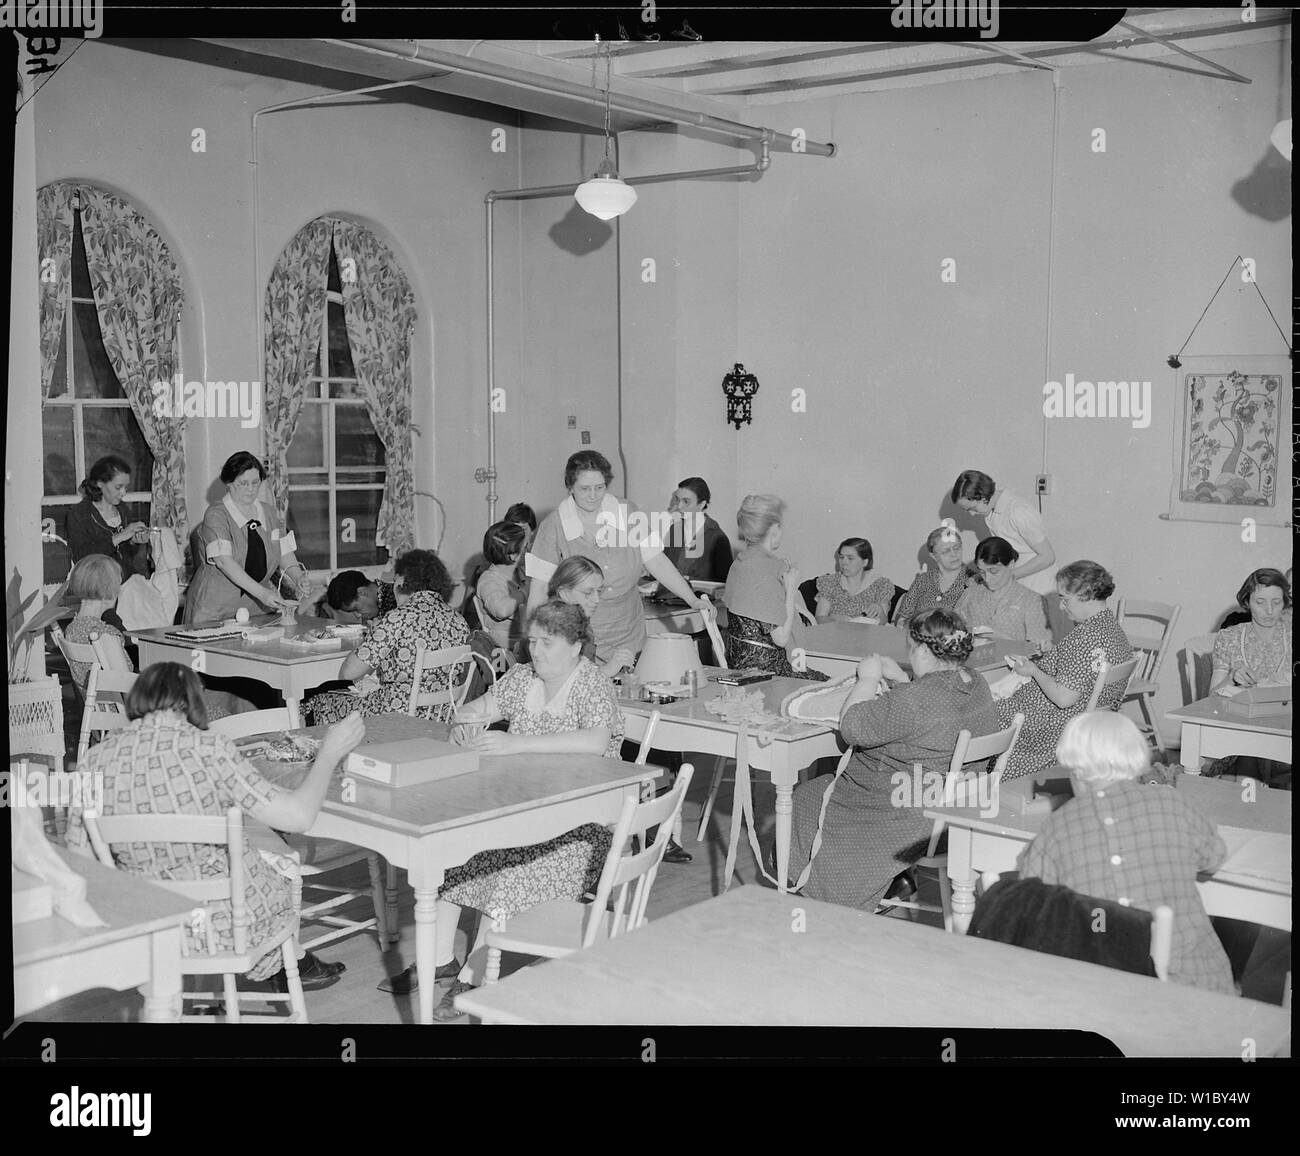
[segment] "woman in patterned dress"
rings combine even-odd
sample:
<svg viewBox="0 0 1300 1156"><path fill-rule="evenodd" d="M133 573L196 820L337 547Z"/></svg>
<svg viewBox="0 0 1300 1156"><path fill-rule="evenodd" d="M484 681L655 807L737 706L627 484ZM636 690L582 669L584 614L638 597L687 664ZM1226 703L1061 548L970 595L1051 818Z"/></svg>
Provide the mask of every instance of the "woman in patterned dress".
<svg viewBox="0 0 1300 1156"><path fill-rule="evenodd" d="M973 638L960 616L939 608L915 616L909 623L911 682L893 659L872 654L859 663L856 685L842 707L839 729L843 739L857 750L841 778L825 775L794 789L790 872L796 879L812 855L812 867L803 894L813 898L873 911L895 877L924 854L933 824L923 814L925 779L946 774L960 732L964 729L979 737L1000 729L987 681L964 666L973 648ZM821 844L814 856L813 847L825 801L825 819L820 821ZM876 698L884 678L899 684Z"/></svg>
<svg viewBox="0 0 1300 1156"><path fill-rule="evenodd" d="M975 555L976 579L968 585L958 604L957 610L972 628L987 627L997 637L1049 646L1051 638L1041 595L1030 590L1013 577L1012 569L1020 554L1004 538L990 537L980 542Z"/></svg>
<svg viewBox="0 0 1300 1156"><path fill-rule="evenodd" d="M782 540L785 503L774 495L746 495L737 514L738 531L747 548L736 557L729 572L723 600L729 613L725 642L729 667L765 670L778 676L827 681L828 675L816 670L795 671L786 652L798 620L796 607L800 575L797 568L775 554Z"/></svg>
<svg viewBox="0 0 1300 1156"><path fill-rule="evenodd" d="M432 550L410 550L396 562L398 608L373 621L357 651L344 660L339 677L357 684L352 691L325 691L311 698L304 706L316 724L327 724L358 710L365 717L386 713L405 713L410 700L416 656L421 643L432 650L467 644L470 633L466 621L447 605L454 585L443 563ZM448 688L448 670L424 671L421 682L421 692L431 692Z"/></svg>
<svg viewBox="0 0 1300 1156"><path fill-rule="evenodd" d="M894 591L894 584L889 578L881 576L871 579L874 553L868 540L859 536L842 541L836 552L836 571L817 578L816 617L820 620L865 616L886 622Z"/></svg>
<svg viewBox="0 0 1300 1156"><path fill-rule="evenodd" d="M1095 711L1075 716L1065 727L1055 753L1060 762L1070 768L1075 797L1048 818L1031 844L1021 853L1016 866L1022 877L1036 877L1086 895L1148 910L1167 904L1174 911L1169 980L1230 994L1234 992L1230 961L1202 905L1196 882L1198 872L1215 870L1226 858L1226 846L1213 825L1172 790L1144 785L1137 780L1149 768L1150 752L1136 725L1123 714Z"/></svg>
<svg viewBox="0 0 1300 1156"><path fill-rule="evenodd" d="M1028 676L1032 680L996 706L1003 727L1009 725L1015 713L1023 713L1026 720L1003 777L1008 780L1030 774L1055 763L1055 747L1068 720L1084 712L1103 659L1112 667L1132 658L1132 647L1105 601L1116 588L1112 576L1098 563L1082 559L1061 568L1056 575L1060 606L1074 626L1059 644L1037 660L1015 655L1007 659L1014 672ZM1123 686L1104 688L1097 710L1117 710L1123 700Z"/></svg>
<svg viewBox="0 0 1300 1156"><path fill-rule="evenodd" d="M912 616L925 610L937 608L955 611L969 581L969 573L962 561L962 541L953 519L946 519L927 536L926 545L934 566L928 566L917 575L909 589L900 597L893 614L893 623L903 628Z"/></svg>
<svg viewBox="0 0 1300 1156"><path fill-rule="evenodd" d="M1275 569L1265 568L1252 571L1237 594L1237 604L1251 616L1248 622L1219 630L1215 636L1211 682L1211 692L1234 687L1287 684L1292 682L1292 594L1285 576Z"/></svg>
<svg viewBox="0 0 1300 1156"><path fill-rule="evenodd" d="M592 635L588 618L579 606L551 600L530 615L528 634L531 661L513 666L492 691L460 711L460 720L488 723L506 720L508 732L487 731L468 745L484 754L583 754L619 758L625 725L610 682L581 651ZM437 979L456 979L433 1014L441 1021L458 1018L451 1001L470 987L479 964L468 959L463 969L454 956L454 940L462 907L471 907L489 917L480 921L474 949L480 948L494 918L506 918L554 899L578 899L595 886L610 845L610 830L595 824L587 824L544 843L526 847L480 852L463 865L447 871L436 914ZM415 989L413 968L382 986L401 994Z"/></svg>
<svg viewBox="0 0 1300 1156"><path fill-rule="evenodd" d="M230 738L209 731L200 682L192 670L177 663L158 663L141 672L126 700L130 725L89 750L84 770L103 777L101 812L106 815L147 814L223 815L237 805L253 820L275 831L304 832L313 825L335 768L364 737L364 725L356 714L329 728L306 779L296 790L286 790L266 780L239 752ZM283 860L295 854L286 844L255 843L250 833L243 854L249 941L257 943L298 918L300 895ZM118 865L130 873L163 880L197 880L230 874L227 851L211 844L123 843L111 848ZM205 953L213 936L216 951L234 950L231 904L224 902L205 904L206 920L185 923L191 952ZM345 966L300 953L299 971L305 990L319 989L335 983ZM287 991L279 948L262 957L247 975L252 980L271 980L277 990ZM92 853L80 806L70 810L67 840L70 849Z"/></svg>

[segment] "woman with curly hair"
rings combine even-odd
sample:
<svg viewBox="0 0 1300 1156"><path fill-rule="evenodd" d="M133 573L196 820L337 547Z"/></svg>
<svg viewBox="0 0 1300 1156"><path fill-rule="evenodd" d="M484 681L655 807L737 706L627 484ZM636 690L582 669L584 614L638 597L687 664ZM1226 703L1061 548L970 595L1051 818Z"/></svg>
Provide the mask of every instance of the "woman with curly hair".
<svg viewBox="0 0 1300 1156"><path fill-rule="evenodd" d="M938 608L915 615L908 624L911 680L893 659L871 654L858 665L857 682L842 707L838 731L856 753L842 776L822 776L794 789L790 873L797 876L812 857L812 867L803 893L808 897L873 911L895 878L924 854L933 823L923 816L923 798L915 797L916 779L945 775L961 730L980 736L998 731L999 723L987 681L964 666L973 648L973 638L964 621L953 612ZM820 847L813 846L820 832Z"/></svg>
<svg viewBox="0 0 1300 1156"><path fill-rule="evenodd" d="M374 621L358 649L345 659L338 677L355 684L350 690L321 692L306 703L306 710L317 725L335 722L359 710L364 717L407 710L413 684L415 660L420 644L431 650L467 644L470 633L466 621L447 604L454 584L445 566L433 551L415 549L399 557L395 567L397 608ZM420 692L433 692L448 687L448 672L444 669L423 672Z"/></svg>

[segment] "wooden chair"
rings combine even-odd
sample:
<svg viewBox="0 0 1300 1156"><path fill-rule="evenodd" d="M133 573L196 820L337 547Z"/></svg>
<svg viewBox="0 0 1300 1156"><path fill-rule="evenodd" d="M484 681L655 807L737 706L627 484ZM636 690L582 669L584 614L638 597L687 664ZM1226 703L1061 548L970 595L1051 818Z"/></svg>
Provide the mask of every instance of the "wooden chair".
<svg viewBox="0 0 1300 1156"><path fill-rule="evenodd" d="M102 669L91 648L87 644L85 649L91 652L91 667L85 694L85 703L79 737L76 760L78 768L83 765L92 736L123 729L129 725L125 702L137 676L133 673ZM69 643L70 648L78 645Z"/></svg>
<svg viewBox="0 0 1300 1156"><path fill-rule="evenodd" d="M1118 602L1117 619L1139 659L1133 678L1129 683L1125 699L1136 699L1145 721L1141 729L1152 737L1157 750L1164 755L1165 746L1159 723L1160 712L1154 708L1154 698L1159 689L1159 678L1181 611L1181 605L1122 598ZM1159 626L1158 633L1150 628L1153 623Z"/></svg>
<svg viewBox="0 0 1300 1156"><path fill-rule="evenodd" d="M486 936L488 952L484 983L496 983L500 975L501 952L508 951L546 958L558 958L591 946L600 938L614 938L643 926L650 892L693 775L693 766L683 763L672 791L649 802L625 801L592 904L562 899L544 903L499 923ZM657 826L658 832L652 844L639 852L628 851L631 836Z"/></svg>
<svg viewBox="0 0 1300 1156"><path fill-rule="evenodd" d="M300 834L286 834L285 841L299 854L303 879L304 905L301 911L301 921L320 923L333 929L302 945L309 952L360 931L375 930L381 952L398 939L398 928L387 926L385 884L395 893L396 889L395 871L387 866L379 855L339 840L314 839ZM293 728L287 706L227 716L210 722L208 730L234 739ZM318 882L319 878L363 861L367 861L374 917L362 920L350 919L333 913L364 895L363 890ZM307 906L307 891L322 893L326 898Z"/></svg>
<svg viewBox="0 0 1300 1156"><path fill-rule="evenodd" d="M1186 641L1182 655L1182 663L1184 703L1188 704L1208 697L1212 674L1212 659L1215 637L1214 633L1190 638Z"/></svg>
<svg viewBox="0 0 1300 1156"><path fill-rule="evenodd" d="M1156 977L1163 982L1167 982L1172 950L1173 911L1169 906L1161 904L1150 912L1151 922L1150 954ZM1000 872L986 871L980 875L981 890L986 891L1000 879ZM1145 909L1129 908L1136 913Z"/></svg>
<svg viewBox="0 0 1300 1156"><path fill-rule="evenodd" d="M120 637L114 634L92 634L90 644L96 659L104 670L126 673L136 673L126 652Z"/></svg>
<svg viewBox="0 0 1300 1156"><path fill-rule="evenodd" d="M646 721L644 729L640 735L638 751L633 762L637 765L646 765L652 746L653 736L661 717L661 712L653 711ZM682 835L682 813L679 809L672 834L672 839L680 845ZM655 797L655 788L653 783L645 783L642 788L642 801L647 802ZM625 719L631 727L642 721L640 715L626 715ZM626 735L629 740L634 736Z"/></svg>
<svg viewBox="0 0 1300 1156"><path fill-rule="evenodd" d="M308 1018L298 969L295 919L289 918L277 932L260 942L250 942L244 877L242 812L235 806L224 817L175 814L100 816L89 810L83 812L86 830L97 859L106 866L117 867L110 850L112 844L137 843L201 843L226 847L230 874L218 878L178 881L153 879L154 884L200 904L229 901L232 909L233 951L217 952L214 935L202 935L204 915L196 912L196 939L207 944L206 955L191 948L188 939L183 940L181 971L187 975L218 975L222 976L226 1023L241 1022L242 1002L289 1003L290 1017L255 1016L253 1021L307 1024ZM281 949L288 993L239 993L235 977L248 972L261 957L277 947ZM182 1000L211 1002L209 993L183 993ZM182 1021L211 1022L210 1016L182 1015Z"/></svg>
<svg viewBox="0 0 1300 1156"><path fill-rule="evenodd" d="M421 644L418 649L414 663L412 687L406 713L412 716L431 717L443 722L450 722L463 704L469 689L474 666L473 652L470 646L464 645L433 650ZM427 692L421 691L424 673L441 669L447 670L448 685L445 689Z"/></svg>
<svg viewBox="0 0 1300 1156"><path fill-rule="evenodd" d="M944 784L943 807L956 806L958 785L962 780L973 781L983 772L989 775L989 796L996 802L1001 781L1025 721L1023 713L1016 713L1009 728L974 739L969 730L962 730L958 737ZM947 869L947 854L938 854L938 846L946 826L942 818L934 822L926 854L915 865L915 869L935 870L938 876L941 904L939 908L903 899L883 899L879 906L886 909L903 908L941 914L947 931L952 931L952 915L951 892ZM997 759L991 772L966 771L972 763L986 764L989 759Z"/></svg>
<svg viewBox="0 0 1300 1156"><path fill-rule="evenodd" d="M1085 710L1090 711L1097 709L1103 691L1114 686L1122 686L1126 692L1129 681L1142 659L1140 655L1136 655L1128 660L1113 667L1103 658ZM1124 695L1120 694L1115 706L1108 709L1118 710L1123 701Z"/></svg>

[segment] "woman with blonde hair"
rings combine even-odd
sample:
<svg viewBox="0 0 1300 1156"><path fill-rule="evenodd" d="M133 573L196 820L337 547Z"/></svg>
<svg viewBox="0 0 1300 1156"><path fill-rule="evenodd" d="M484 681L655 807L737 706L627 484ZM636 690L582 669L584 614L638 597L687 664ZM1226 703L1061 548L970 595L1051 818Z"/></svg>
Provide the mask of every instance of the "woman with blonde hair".
<svg viewBox="0 0 1300 1156"><path fill-rule="evenodd" d="M737 556L728 575L724 599L729 619L726 638L727 664L735 668L759 669L780 676L825 681L828 676L816 670L795 671L787 654L797 616L800 574L793 565L775 554L781 543L785 503L776 495L752 494L745 497L737 515L738 531L747 548Z"/></svg>
<svg viewBox="0 0 1300 1156"><path fill-rule="evenodd" d="M1214 871L1226 857L1226 845L1213 826L1170 788L1137 782L1149 765L1148 746L1135 724L1126 716L1109 710L1079 713L1066 724L1056 748L1056 758L1070 769L1075 797L1047 819L1035 840L1021 853L1017 867L1022 877L1035 877L1089 896L1151 911L1164 904L1174 911L1170 980L1231 994L1234 990L1230 962L1201 904L1196 882L1198 872Z"/></svg>

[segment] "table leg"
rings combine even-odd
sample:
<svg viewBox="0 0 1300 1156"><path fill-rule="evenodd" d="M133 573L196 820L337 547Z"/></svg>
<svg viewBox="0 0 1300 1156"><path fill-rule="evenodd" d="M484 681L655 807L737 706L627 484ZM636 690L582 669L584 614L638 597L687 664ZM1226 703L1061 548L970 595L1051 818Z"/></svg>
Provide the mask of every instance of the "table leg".
<svg viewBox="0 0 1300 1156"><path fill-rule="evenodd" d="M952 932L966 934L975 906L975 889L976 875L973 862L973 842L970 830L949 824L948 829L948 842L947 871L951 887Z"/></svg>
<svg viewBox="0 0 1300 1156"><path fill-rule="evenodd" d="M290 720L290 729L296 729L303 726L301 719L300 704L302 700L302 695L285 690L283 695Z"/></svg>
<svg viewBox="0 0 1300 1156"><path fill-rule="evenodd" d="M145 1001L143 1016L146 1023L180 1023L182 1008L182 986L180 965L181 945L179 928L167 928L150 935L151 980L140 988Z"/></svg>
<svg viewBox="0 0 1300 1156"><path fill-rule="evenodd" d="M782 893L786 892L789 875L789 859L792 825L792 804L793 784L775 784L775 825L777 876L778 890Z"/></svg>
<svg viewBox="0 0 1300 1156"><path fill-rule="evenodd" d="M1198 724L1186 721L1181 723L1181 736L1179 760L1189 773L1200 774L1202 729Z"/></svg>
<svg viewBox="0 0 1300 1156"><path fill-rule="evenodd" d="M436 912L437 888L415 887L416 900L414 909L416 966L418 981L419 1011L419 1023L428 1025L433 1023L436 964L434 958L435 954Z"/></svg>

